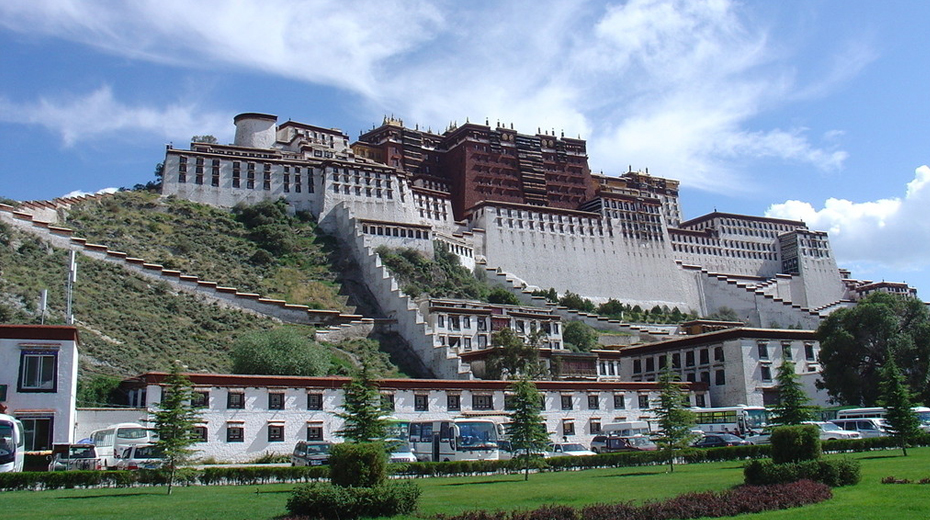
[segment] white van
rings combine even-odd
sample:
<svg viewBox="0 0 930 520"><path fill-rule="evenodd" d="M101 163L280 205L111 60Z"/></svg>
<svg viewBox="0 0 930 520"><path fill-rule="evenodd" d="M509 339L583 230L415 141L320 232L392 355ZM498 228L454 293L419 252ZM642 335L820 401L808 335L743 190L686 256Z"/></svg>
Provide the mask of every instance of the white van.
<svg viewBox="0 0 930 520"><path fill-rule="evenodd" d="M885 423L881 419L871 418L859 418L857 419L835 419L830 422L848 431L858 432L864 438L887 436Z"/></svg>
<svg viewBox="0 0 930 520"><path fill-rule="evenodd" d="M23 426L19 420L12 416L4 414L0 414L0 472L19 472L23 470L25 445L25 438Z"/></svg>
<svg viewBox="0 0 930 520"><path fill-rule="evenodd" d="M146 444L154 442L153 434L148 428L136 423L119 423L103 429L92 431L90 437L97 449L103 468L112 469L116 467L118 459L126 449L136 444Z"/></svg>

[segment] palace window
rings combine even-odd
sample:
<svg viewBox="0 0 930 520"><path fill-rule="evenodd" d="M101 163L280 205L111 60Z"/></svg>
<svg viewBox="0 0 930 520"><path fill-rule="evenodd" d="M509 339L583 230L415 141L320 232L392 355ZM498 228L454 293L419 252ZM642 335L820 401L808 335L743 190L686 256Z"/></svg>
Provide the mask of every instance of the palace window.
<svg viewBox="0 0 930 520"><path fill-rule="evenodd" d="M284 442L284 424L268 424L268 442Z"/></svg>
<svg viewBox="0 0 930 520"><path fill-rule="evenodd" d="M307 393L307 410L323 410L323 395L319 393Z"/></svg>

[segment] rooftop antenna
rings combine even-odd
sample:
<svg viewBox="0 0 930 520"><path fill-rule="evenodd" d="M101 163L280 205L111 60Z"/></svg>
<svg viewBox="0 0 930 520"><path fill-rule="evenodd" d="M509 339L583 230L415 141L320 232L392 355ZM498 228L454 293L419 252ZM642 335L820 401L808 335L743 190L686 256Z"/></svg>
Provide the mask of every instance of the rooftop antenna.
<svg viewBox="0 0 930 520"><path fill-rule="evenodd" d="M65 318L68 325L73 325L74 319L72 311L73 291L73 286L76 281L77 274L76 253L74 250L70 251L69 268L68 276L66 286L66 314Z"/></svg>
<svg viewBox="0 0 930 520"><path fill-rule="evenodd" d="M44 325L46 312L47 308L47 304L48 290L43 288L40 293L40 304L39 304L41 319L40 323Z"/></svg>

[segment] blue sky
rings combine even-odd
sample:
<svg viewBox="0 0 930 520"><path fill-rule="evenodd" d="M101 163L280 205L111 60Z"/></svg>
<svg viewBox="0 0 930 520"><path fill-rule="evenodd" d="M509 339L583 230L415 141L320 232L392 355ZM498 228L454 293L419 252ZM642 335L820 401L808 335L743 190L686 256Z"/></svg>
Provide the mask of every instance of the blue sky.
<svg viewBox="0 0 930 520"><path fill-rule="evenodd" d="M861 279L906 281L930 295L930 36L930 2L845 0L568 2L560 1L235 1L136 0L132 1L7 0L0 3L0 195L19 200L46 199L77 191L87 192L148 182L168 143L185 148L193 134L213 134L226 143L233 137L232 117L239 112L264 112L303 122L342 129L353 138L391 114L409 124L443 131L452 121L500 121L528 134L545 128L587 139L591 169L615 175L631 167L682 181L681 200L686 219L714 211L804 219L811 228L828 231L839 263Z"/></svg>

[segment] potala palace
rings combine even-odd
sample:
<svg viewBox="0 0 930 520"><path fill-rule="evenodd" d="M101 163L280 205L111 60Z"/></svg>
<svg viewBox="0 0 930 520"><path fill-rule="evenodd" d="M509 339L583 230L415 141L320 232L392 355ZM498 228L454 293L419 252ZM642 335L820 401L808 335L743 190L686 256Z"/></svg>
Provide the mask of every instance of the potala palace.
<svg viewBox="0 0 930 520"><path fill-rule="evenodd" d="M447 243L467 267L480 265L500 271L523 288L554 288L562 295L568 290L598 303L611 299L648 308L658 305L709 316L724 307L734 309L743 322L758 327L816 328L819 318L875 290L912 291L905 285L853 280L837 266L826 232L808 229L804 222L715 212L683 222L677 181L630 170L616 177L591 173L584 141L542 132L527 136L509 128L467 123L439 134L406 127L393 117L351 142L341 130L288 121L278 126L276 116L246 112L235 117L236 135L233 145L192 143L190 150L167 149L162 193L223 207L284 198L295 211L310 211L325 229L345 240L363 233L367 245L410 246L431 254L434 240Z"/></svg>

